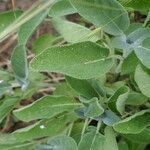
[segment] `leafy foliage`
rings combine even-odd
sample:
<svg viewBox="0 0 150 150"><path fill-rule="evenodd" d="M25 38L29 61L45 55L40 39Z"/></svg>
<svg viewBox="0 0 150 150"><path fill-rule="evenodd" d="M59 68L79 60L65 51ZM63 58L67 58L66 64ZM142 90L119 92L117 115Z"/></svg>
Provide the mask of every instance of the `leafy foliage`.
<svg viewBox="0 0 150 150"><path fill-rule="evenodd" d="M18 39L10 58L11 65L0 69L0 149L5 150L90 150L148 150L150 143L150 43L150 22L149 1L143 0L48 0L46 1L38 1L28 10L24 12L17 10L0 13L0 43L11 35ZM35 31L42 22L50 22L55 29L54 34L50 33L43 34L39 36L39 32L33 37ZM0 54L2 53L0 48Z"/></svg>

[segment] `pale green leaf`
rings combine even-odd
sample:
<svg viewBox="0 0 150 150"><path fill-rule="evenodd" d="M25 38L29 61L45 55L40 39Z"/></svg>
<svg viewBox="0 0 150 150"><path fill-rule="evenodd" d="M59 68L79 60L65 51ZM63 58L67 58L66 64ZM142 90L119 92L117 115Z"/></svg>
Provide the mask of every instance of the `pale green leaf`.
<svg viewBox="0 0 150 150"><path fill-rule="evenodd" d="M28 83L28 64L27 59L26 48L22 45L18 45L14 50L11 57L11 62L12 68L16 76L16 77L22 86L23 85L27 85Z"/></svg>
<svg viewBox="0 0 150 150"><path fill-rule="evenodd" d="M145 48L141 46L138 47L134 49L136 55L143 65L149 69L150 69L150 60L149 62L150 58L150 49Z"/></svg>
<svg viewBox="0 0 150 150"><path fill-rule="evenodd" d="M21 120L25 121L29 121L37 119L47 118L51 118L63 112L68 112L72 111L77 108L82 106L82 104L78 102L77 102L72 98L64 96L45 96L29 105L16 110L13 112L16 117Z"/></svg>
<svg viewBox="0 0 150 150"><path fill-rule="evenodd" d="M89 132L85 134L84 135L82 139L79 143L78 148L78 150L97 150L101 149L103 150L104 143L105 139L104 135L103 135L99 133L96 134L96 131L93 131Z"/></svg>
<svg viewBox="0 0 150 150"><path fill-rule="evenodd" d="M46 11L40 13L31 19L20 27L18 34L18 41L20 45L25 45L27 42L29 38L33 33L37 27L43 20L47 15L48 14L48 10L44 10Z"/></svg>
<svg viewBox="0 0 150 150"><path fill-rule="evenodd" d="M125 134L137 134L141 132L143 130L148 126L150 125L150 110L145 110L138 112L131 116L113 125L113 127L115 130L115 131Z"/></svg>
<svg viewBox="0 0 150 150"><path fill-rule="evenodd" d="M150 7L150 1L148 0L119 0L119 1L122 5L126 7L130 7L135 9L138 10L142 10L140 9L144 10L147 9L147 11Z"/></svg>
<svg viewBox="0 0 150 150"><path fill-rule="evenodd" d="M85 27L75 23L67 21L67 20L62 19L58 18L54 18L52 21L53 24L55 28L58 32L59 33L60 33L67 42L71 43L75 43L83 41L91 41L95 42L100 38L96 35L95 35L91 37L89 37L92 32L91 30Z"/></svg>
<svg viewBox="0 0 150 150"><path fill-rule="evenodd" d="M32 46L32 50L36 55L40 53L44 50L51 47L52 46L55 39L55 37L49 34L45 34L41 36L33 42Z"/></svg>
<svg viewBox="0 0 150 150"><path fill-rule="evenodd" d="M1 12L0 15L0 32L1 32L7 27L14 21L16 21L14 20L22 14L22 11L21 10L17 10L15 11L11 11Z"/></svg>
<svg viewBox="0 0 150 150"><path fill-rule="evenodd" d="M139 64L136 69L134 78L140 90L145 96L150 97L150 76L146 70L144 70Z"/></svg>
<svg viewBox="0 0 150 150"><path fill-rule="evenodd" d="M118 147L115 134L112 128L107 126L107 128L106 126L104 133L105 131L105 139L104 146L104 150L118 150Z"/></svg>
<svg viewBox="0 0 150 150"><path fill-rule="evenodd" d="M70 4L69 0L60 0L52 6L49 12L49 15L53 17L58 17L67 15L72 14L77 12L77 10Z"/></svg>
<svg viewBox="0 0 150 150"><path fill-rule="evenodd" d="M77 9L79 14L81 15L86 19L91 22L98 27L102 28L104 31L110 34L115 35L119 35L121 34L128 28L129 24L129 19L128 14L124 8L115 0L97 0L99 1L91 0L70 0L73 6Z"/></svg>
<svg viewBox="0 0 150 150"><path fill-rule="evenodd" d="M30 66L31 70L36 71L46 71L53 72L62 73L66 75L81 79L87 79L97 77L106 73L110 70L113 64L113 60L110 58L106 58L108 51L106 48L103 48L98 45L91 42L84 42L80 43L64 46L53 47L48 49L44 51L39 55L34 58L31 62Z"/></svg>
<svg viewBox="0 0 150 150"><path fill-rule="evenodd" d="M2 122L2 121L7 115L7 114L11 112L16 105L20 100L20 98L18 97L7 97L5 98L4 99L4 100L2 104L0 106L0 122Z"/></svg>

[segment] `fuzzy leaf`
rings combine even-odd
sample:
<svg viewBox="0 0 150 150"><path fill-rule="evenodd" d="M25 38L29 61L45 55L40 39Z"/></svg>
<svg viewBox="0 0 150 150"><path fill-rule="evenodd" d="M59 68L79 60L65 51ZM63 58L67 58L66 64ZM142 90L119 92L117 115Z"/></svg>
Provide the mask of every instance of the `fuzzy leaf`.
<svg viewBox="0 0 150 150"><path fill-rule="evenodd" d="M96 27L100 27L101 28L106 32L113 35L119 35L121 34L128 28L129 24L129 18L127 13L125 9L115 0L97 0L99 1L91 0L70 0L73 6L78 10L79 14L89 21L93 23Z"/></svg>
<svg viewBox="0 0 150 150"><path fill-rule="evenodd" d="M93 36L91 37L88 36L93 32L91 30L85 27L75 23L67 21L68 20L64 20L59 18L54 18L52 21L53 24L55 28L63 37L67 42L71 43L75 43L83 41L91 41L95 42L100 38L96 35Z"/></svg>
<svg viewBox="0 0 150 150"><path fill-rule="evenodd" d="M150 75L144 70L143 69L139 64L136 69L134 78L138 86L141 91L145 96L150 97Z"/></svg>
<svg viewBox="0 0 150 150"><path fill-rule="evenodd" d="M62 73L66 75L81 79L89 79L95 77L97 77L106 73L110 70L113 64L113 60L110 58L106 58L108 54L108 50L99 46L100 45L95 44L91 42L82 42L84 43L79 43L71 45L55 47L50 48L44 51L39 55L34 58L31 62L30 66L31 70L36 71L46 71L53 72Z"/></svg>
<svg viewBox="0 0 150 150"><path fill-rule="evenodd" d="M81 106L82 106L82 104L77 102L72 98L63 96L45 96L29 105L22 108L18 109L13 112L16 117L21 120L25 121L29 121L37 119L47 118L51 118L63 112L72 111L77 108Z"/></svg>

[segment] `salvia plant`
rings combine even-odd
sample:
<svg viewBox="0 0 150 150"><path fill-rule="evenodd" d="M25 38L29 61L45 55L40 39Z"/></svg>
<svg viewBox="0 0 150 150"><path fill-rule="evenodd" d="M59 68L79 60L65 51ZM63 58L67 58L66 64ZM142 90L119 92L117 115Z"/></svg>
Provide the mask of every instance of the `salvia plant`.
<svg viewBox="0 0 150 150"><path fill-rule="evenodd" d="M27 11L17 9L0 13L0 42L2 43L9 38L17 39L17 43L11 54L9 68L1 68L0 73L0 149L3 150L101 150L148 150L150 142L150 40L150 10L150 0L39 0L32 5ZM58 34L43 34L32 41L30 37L42 22L51 22ZM68 14L78 18L73 22L68 20ZM28 47L27 42L30 42L32 46ZM7 130L11 125L13 129ZM2 52L2 48L0 48L0 53Z"/></svg>

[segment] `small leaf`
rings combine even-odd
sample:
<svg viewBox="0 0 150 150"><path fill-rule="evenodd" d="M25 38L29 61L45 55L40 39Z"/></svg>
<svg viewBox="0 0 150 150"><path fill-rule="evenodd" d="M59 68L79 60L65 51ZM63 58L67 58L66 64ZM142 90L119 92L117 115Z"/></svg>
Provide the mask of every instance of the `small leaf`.
<svg viewBox="0 0 150 150"><path fill-rule="evenodd" d="M29 105L22 108L18 109L13 112L16 117L21 120L25 121L29 121L37 119L47 118L51 118L63 112L72 111L77 108L82 106L82 104L78 102L77 102L72 98L64 96L45 96Z"/></svg>
<svg viewBox="0 0 150 150"><path fill-rule="evenodd" d="M91 41L95 42L100 38L96 35L95 35L91 37L88 36L93 32L91 30L85 27L75 23L67 21L68 20L64 20L59 18L54 18L52 21L53 24L55 28L63 37L67 42L74 43L85 41Z"/></svg>
<svg viewBox="0 0 150 150"><path fill-rule="evenodd" d="M58 17L67 15L72 14L77 12L77 10L70 4L69 0L60 0L52 6L49 12L49 15L53 17Z"/></svg>
<svg viewBox="0 0 150 150"><path fill-rule="evenodd" d="M84 133L83 139L79 142L78 149L79 150L94 150L103 149L105 138L102 134L98 133L96 135L96 131L95 130L90 132L89 132L85 134Z"/></svg>
<svg viewBox="0 0 150 150"><path fill-rule="evenodd" d="M89 99L93 98L94 97L99 97L99 96L98 94L90 84L88 81L89 80L81 80L74 78L72 78L68 76L65 77L67 81L71 86L74 90L75 90L81 95L84 97L88 98Z"/></svg>
<svg viewBox="0 0 150 150"><path fill-rule="evenodd" d="M116 139L115 134L112 128L107 126L107 128L106 126L104 133L105 131L105 137L104 150L119 150L118 147Z"/></svg>
<svg viewBox="0 0 150 150"><path fill-rule="evenodd" d="M92 118L102 115L104 113L104 109L102 107L99 103L97 99L96 97L96 99L94 98L90 100L93 102L90 102L88 108L87 106L85 113L83 114L87 117Z"/></svg>
<svg viewBox="0 0 150 150"><path fill-rule="evenodd" d="M101 119L104 123L105 124L109 126L111 126L120 121L121 120L119 116L116 115L116 114L109 110L105 110L105 111L99 118L98 120L98 118L96 119L97 121Z"/></svg>
<svg viewBox="0 0 150 150"><path fill-rule="evenodd" d="M32 50L36 55L40 53L44 50L51 47L52 46L55 39L55 37L49 34L45 34L41 36L33 42L32 49Z"/></svg>
<svg viewBox="0 0 150 150"><path fill-rule="evenodd" d="M93 0L70 0L72 5L78 10L79 14L81 14L84 18L88 20L98 27L102 28L104 31L110 34L115 35L119 35L121 34L128 28L129 24L129 19L128 14L124 8L115 0L109 0L105 1L101 0L97 1Z"/></svg>
<svg viewBox="0 0 150 150"><path fill-rule="evenodd" d="M125 101L126 101L128 97L129 89L127 86L124 86L120 88L113 94L115 95L112 95L109 99L108 105L111 110L113 111L117 111L121 113L123 113L123 112L125 108L124 109L125 105Z"/></svg>
<svg viewBox="0 0 150 150"><path fill-rule="evenodd" d="M31 70L38 71L48 71L53 72L62 73L69 76L80 79L88 79L92 78L97 77L106 73L110 70L113 64L113 60L110 58L106 58L108 53L108 49L103 48L98 45L91 42L82 42L84 43L79 43L65 46L53 47L48 49L44 51L39 55L34 58L31 62Z"/></svg>
<svg viewBox="0 0 150 150"><path fill-rule="evenodd" d="M22 86L27 86L28 84L28 64L27 59L26 48L22 45L18 45L14 50L12 54L11 61L12 67L17 79Z"/></svg>
<svg viewBox="0 0 150 150"><path fill-rule="evenodd" d="M138 86L141 91L145 96L150 97L150 76L146 70L143 70L143 69L139 64L136 69L134 78Z"/></svg>
<svg viewBox="0 0 150 150"><path fill-rule="evenodd" d="M148 126L150 125L150 110L145 110L141 111L129 117L128 117L125 119L113 125L113 127L115 130L115 131L125 134L137 134L141 132L143 130Z"/></svg>
<svg viewBox="0 0 150 150"><path fill-rule="evenodd" d="M20 98L18 97L7 97L5 98L4 99L4 100L2 104L0 106L0 122L2 122L2 121L7 115L7 114L11 112L16 105L20 100Z"/></svg>

